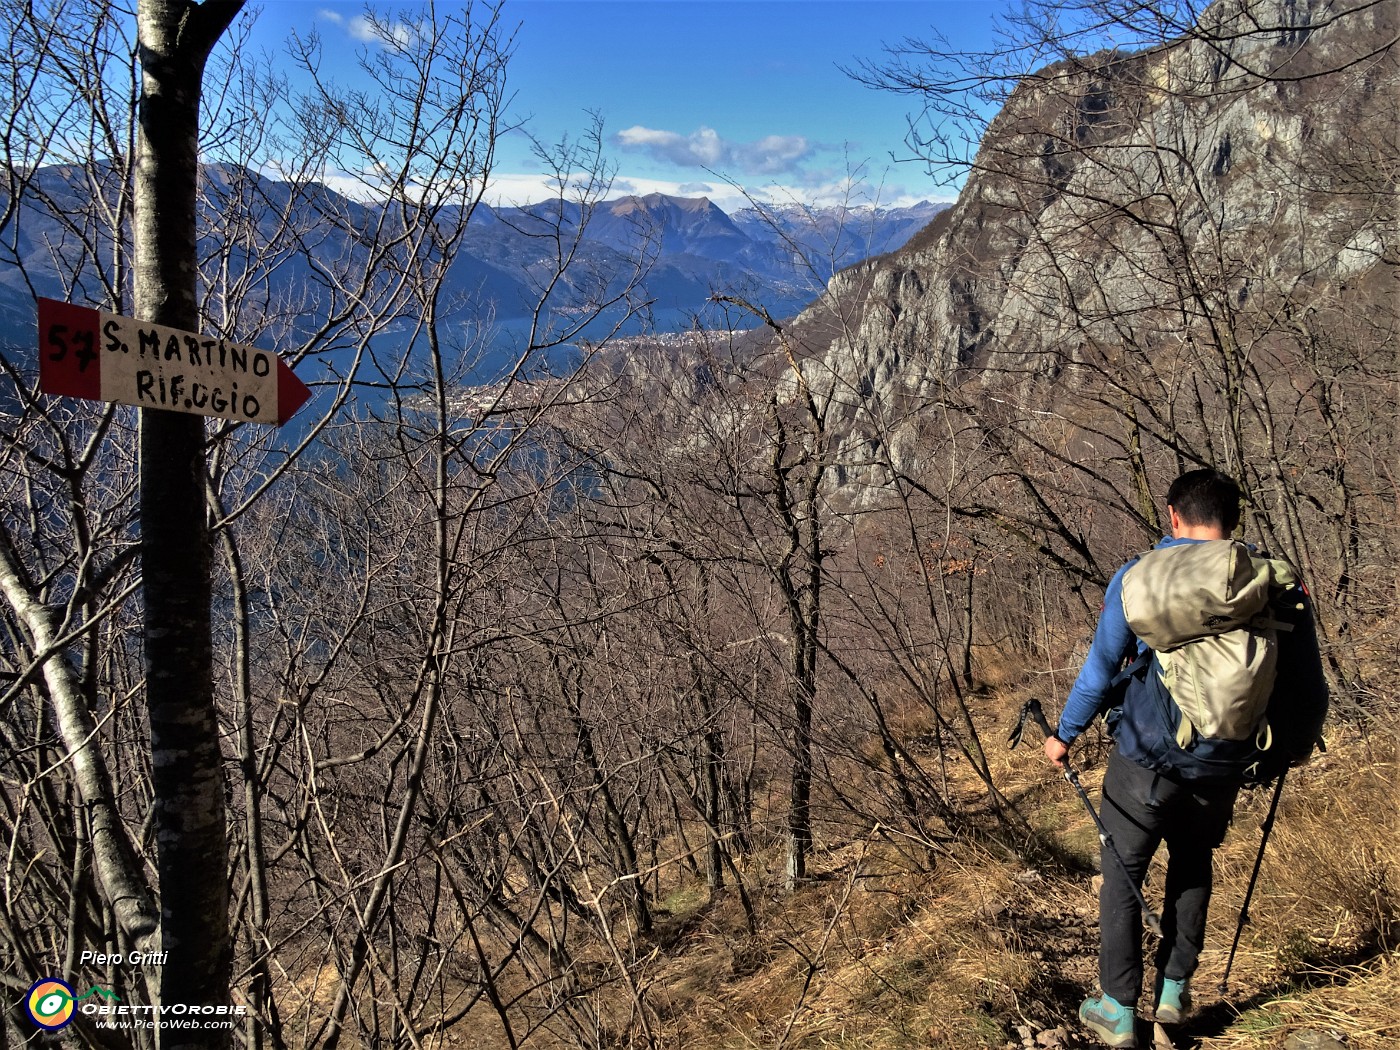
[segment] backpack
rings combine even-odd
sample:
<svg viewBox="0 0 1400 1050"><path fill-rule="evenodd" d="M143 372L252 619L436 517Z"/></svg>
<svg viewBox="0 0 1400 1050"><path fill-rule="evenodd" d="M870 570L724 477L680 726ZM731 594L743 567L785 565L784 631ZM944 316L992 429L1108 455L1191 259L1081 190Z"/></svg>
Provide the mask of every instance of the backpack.
<svg viewBox="0 0 1400 1050"><path fill-rule="evenodd" d="M1261 784L1307 758L1318 739L1329 701L1307 592L1289 563L1260 554L1233 540L1170 544L1142 555L1123 575L1123 610L1130 628L1147 649L1119 675L1121 706L1109 714L1110 729L1125 757L1174 779Z"/></svg>

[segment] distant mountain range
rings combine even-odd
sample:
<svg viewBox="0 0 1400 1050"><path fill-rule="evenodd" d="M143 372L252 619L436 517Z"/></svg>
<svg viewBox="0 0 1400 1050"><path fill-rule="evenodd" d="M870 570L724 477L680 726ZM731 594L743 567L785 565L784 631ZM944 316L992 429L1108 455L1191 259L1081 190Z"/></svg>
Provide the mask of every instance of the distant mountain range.
<svg viewBox="0 0 1400 1050"><path fill-rule="evenodd" d="M774 208L751 207L729 215L707 198L678 198L657 193L644 196L626 196L599 204L589 217L584 236L594 260L616 252L615 269L621 273L641 242L650 239L659 249L645 285L658 313L697 310L713 291L742 286L776 316L794 313L812 301L835 272L866 259L901 247L948 205L926 202L902 208L785 206ZM557 203L517 208L479 207L463 247L464 254L509 276L521 272L535 247L526 235ZM517 316L508 296L495 303L505 316ZM531 302L527 294L515 300L521 307ZM568 216L570 223L579 221L576 207Z"/></svg>
<svg viewBox="0 0 1400 1050"><path fill-rule="evenodd" d="M652 305L651 321L659 331L681 328L715 291L738 292L778 316L791 316L817 296L833 272L902 246L947 205L925 202L902 208L751 207L730 216L706 198L680 198L654 194L619 198L598 205L589 216L579 264L593 274L627 273L640 243L650 238L655 256L644 286ZM101 171L65 165L41 170L0 245L0 335L21 346L32 341L33 295L101 301L101 285L67 217L92 211L92 183L101 181ZM452 264L445 301L463 313L489 306L498 322L524 318L537 299L535 272L541 266L541 232L553 221L571 229L581 219L577 205L553 203L517 208L478 207ZM270 227L290 202L336 218L302 241L301 257L294 250L268 269L264 290L281 301L295 301L298 283L307 281L311 268L306 253L344 263L363 253L386 216L380 207L351 201L324 187L294 188L246 170L211 167L204 170L205 196L219 209L265 209L256 226ZM113 195L117 187L103 187L103 196ZM112 258L104 247L96 257Z"/></svg>

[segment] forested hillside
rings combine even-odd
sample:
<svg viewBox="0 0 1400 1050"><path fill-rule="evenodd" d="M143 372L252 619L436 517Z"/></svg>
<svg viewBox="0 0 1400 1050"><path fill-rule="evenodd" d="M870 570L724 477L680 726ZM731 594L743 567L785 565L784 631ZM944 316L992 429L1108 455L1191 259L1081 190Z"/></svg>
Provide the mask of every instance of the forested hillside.
<svg viewBox="0 0 1400 1050"><path fill-rule="evenodd" d="M788 334L810 357L807 382L825 384L832 411L833 467L871 487L917 491L974 546L1025 553L1056 570L1070 593L1102 586L1122 558L1164 532L1158 498L1179 470L1208 463L1240 477L1248 491L1250 537L1299 561L1324 609L1331 664L1344 702L1365 703L1374 670L1393 664L1392 600L1394 414L1380 408L1395 367L1397 308L1395 254L1396 66L1392 47L1400 22L1391 4L1213 4L1195 26L1141 51L1108 50L1056 62L1024 80L986 130L958 206L935 221L908 251L846 271ZM1040 617L1029 608L1016 618L1031 625Z"/></svg>
<svg viewBox="0 0 1400 1050"><path fill-rule="evenodd" d="M1239 477L1249 498L1243 537L1298 562L1316 598L1333 701L1326 754L1291 776L1231 985L1217 990L1269 799L1250 792L1224 850L1196 1017L1173 1036L1180 1047L1382 1049L1400 1040L1396 776L1397 490L1397 17L1394 3L1234 0L1205 9L1085 0L1027 20L1038 58L976 140L960 199L902 250L845 270L792 322L748 285L712 286L694 308L713 323L667 339L616 336L647 309L648 240L601 268L580 246L608 191L600 131L545 152L566 196L529 231L537 252L517 290L532 299L498 382L479 382L493 317L467 308L454 272L500 127L506 52L498 23L441 9L364 71L385 89L374 97L319 81L314 46L292 51L309 94L297 97L233 36L209 82L237 86L208 109L203 158L223 172L256 172L271 142L300 148L284 185L313 194L328 170L361 173L383 221L361 223L347 197L318 213L207 206L199 289L208 332L269 347L320 377L294 431L209 421L207 507L214 542L215 648L238 1044L253 1047L978 1047L1091 1045L1071 1020L1094 981L1096 835L1078 801L1033 748L1009 751L1006 737L1025 700L1064 701L1114 568L1162 534L1164 487L1182 469L1211 464ZM138 450L132 409L40 394L25 347L3 347L0 395L0 813L6 846L0 898L5 1045L38 1040L21 1000L44 975L148 1005L157 986L153 806L139 594ZM130 301L131 150L133 28L105 3L44 7L0 0L10 47L0 58L10 83L0 236L9 287L33 286L48 262L15 203L60 163L91 188L57 237L83 260L73 300L119 313ZM994 98L1010 49L943 68L936 49L900 51L870 77L976 123L959 90ZM146 1048L154 1036L79 1012L63 1045ZM1107 750L1097 729L1074 755L1092 784ZM933 164L950 142L917 127L911 138Z"/></svg>

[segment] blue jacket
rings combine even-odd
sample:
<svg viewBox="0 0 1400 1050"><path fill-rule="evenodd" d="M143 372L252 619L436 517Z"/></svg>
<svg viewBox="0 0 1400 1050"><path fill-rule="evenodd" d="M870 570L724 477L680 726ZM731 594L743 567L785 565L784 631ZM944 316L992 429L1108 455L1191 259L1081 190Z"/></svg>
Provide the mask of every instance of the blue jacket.
<svg viewBox="0 0 1400 1050"><path fill-rule="evenodd" d="M1126 656L1135 656L1146 648L1135 637L1126 620L1122 605L1122 580L1125 573L1139 559L1133 558L1121 567L1112 578L1105 593L1103 610L1083 666L1069 694L1055 734L1064 743L1069 744L1085 731L1099 713L1107 697L1111 683L1123 666ZM1202 541L1168 537L1158 543L1157 548Z"/></svg>

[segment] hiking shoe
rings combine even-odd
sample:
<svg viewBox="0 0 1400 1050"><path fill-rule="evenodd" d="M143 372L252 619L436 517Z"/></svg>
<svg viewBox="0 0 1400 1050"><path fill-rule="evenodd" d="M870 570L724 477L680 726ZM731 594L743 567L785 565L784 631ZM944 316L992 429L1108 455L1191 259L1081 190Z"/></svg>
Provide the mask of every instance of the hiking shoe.
<svg viewBox="0 0 1400 1050"><path fill-rule="evenodd" d="M1111 996L1105 994L1100 997L1086 999L1080 1006L1079 1015L1081 1021L1110 1047L1121 1048L1132 1048L1137 1046L1134 1011L1120 1003Z"/></svg>
<svg viewBox="0 0 1400 1050"><path fill-rule="evenodd" d="M1191 1009L1191 999L1187 980L1163 979L1158 997L1155 1015L1158 1022L1169 1024L1180 1024Z"/></svg>

